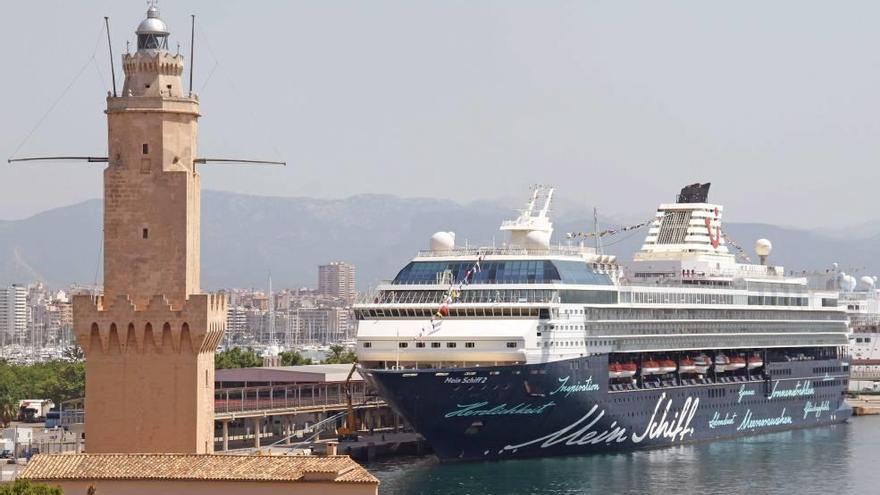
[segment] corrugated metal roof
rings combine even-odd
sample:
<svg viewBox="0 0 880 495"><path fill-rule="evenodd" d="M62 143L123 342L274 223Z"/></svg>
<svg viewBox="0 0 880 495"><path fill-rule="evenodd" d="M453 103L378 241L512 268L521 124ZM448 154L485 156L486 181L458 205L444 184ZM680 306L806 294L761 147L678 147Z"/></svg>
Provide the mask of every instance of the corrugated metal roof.
<svg viewBox="0 0 880 495"><path fill-rule="evenodd" d="M323 364L318 365L283 366L275 367L262 367L219 369L215 371L215 382L243 382L310 383L344 382L352 366L351 364ZM363 381L357 370L352 377L352 381Z"/></svg>

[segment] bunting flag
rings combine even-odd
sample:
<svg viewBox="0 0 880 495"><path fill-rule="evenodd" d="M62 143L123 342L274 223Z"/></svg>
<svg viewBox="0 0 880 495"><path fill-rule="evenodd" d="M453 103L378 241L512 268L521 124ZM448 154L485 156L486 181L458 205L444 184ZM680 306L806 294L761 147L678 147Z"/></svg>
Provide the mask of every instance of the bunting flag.
<svg viewBox="0 0 880 495"><path fill-rule="evenodd" d="M614 229L608 229L598 232L570 232L565 235L567 239L604 237L643 228L651 225L656 221L671 215L671 213L668 213L659 219L656 217L638 224L626 226Z"/></svg>
<svg viewBox="0 0 880 495"><path fill-rule="evenodd" d="M449 315L449 305L460 298L464 286L469 284L481 269L480 265L484 258L484 254L478 253L476 261L465 273L461 280L456 282L453 278L444 296L441 299L441 303L436 312L432 316L431 321L431 330L426 333L424 327L419 334L418 338L431 335L440 329L443 318Z"/></svg>
<svg viewBox="0 0 880 495"><path fill-rule="evenodd" d="M745 249L744 249L734 241L730 237L725 231L721 231L720 235L724 238L726 244L734 248L737 253L742 259L748 263L752 263Z"/></svg>

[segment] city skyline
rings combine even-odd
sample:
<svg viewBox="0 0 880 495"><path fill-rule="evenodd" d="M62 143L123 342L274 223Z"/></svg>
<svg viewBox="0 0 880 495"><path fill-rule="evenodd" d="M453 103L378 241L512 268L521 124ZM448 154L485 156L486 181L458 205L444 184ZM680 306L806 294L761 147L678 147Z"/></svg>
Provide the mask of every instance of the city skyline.
<svg viewBox="0 0 880 495"><path fill-rule="evenodd" d="M284 349L293 349L348 341L352 338L355 327L351 306L356 295L349 292L355 285L355 267L350 263L335 261L317 267L313 283L308 286L247 288L239 287L220 288L217 292L228 298L227 327L222 343L226 347L250 347L279 346ZM63 358L70 347L74 345L72 313L72 297L78 294L99 294L102 290L100 286L69 285L56 287L37 281L21 281L7 286L0 284L0 357L14 361L33 362ZM343 272L327 277L326 268L340 268Z"/></svg>
<svg viewBox="0 0 880 495"><path fill-rule="evenodd" d="M880 73L872 48L880 39L869 21L880 7L869 2L852 9L835 9L821 3L781 2L761 6L760 15L750 5L710 5L699 2L627 5L607 3L536 6L498 2L412 6L390 1L347 7L315 3L231 4L220 6L192 0L168 9L172 52L180 41L182 53L188 58L189 12L197 13L195 88L206 100L201 149L210 154L287 160L291 166L259 171L219 166L206 175L205 188L265 195L341 198L361 193L395 193L407 197L441 197L466 202L515 196L531 182L554 182L545 172L551 166L558 181L579 186L560 193L576 202L628 216L646 211L682 184L701 180L714 182L715 191L736 214L728 218L809 227L847 226L878 220L872 206L878 128L871 109L880 103L875 89ZM105 154L102 101L111 84L101 14L109 15L118 77L120 53L132 38L127 28L138 19L127 4L95 1L75 4L9 6L10 17L43 19L40 31L15 22L2 35L30 47L11 56L33 77L0 80L9 117L0 123L0 149L6 155ZM56 164L0 168L0 219L12 219L98 196L97 166ZM284 54L247 52L251 45L285 46ZM70 89L27 140L28 134L70 82ZM78 126L66 126L64 115L79 115ZM66 46L67 57L54 57L60 42ZM29 186L38 180L45 182L40 192ZM795 6L799 22L790 22Z"/></svg>

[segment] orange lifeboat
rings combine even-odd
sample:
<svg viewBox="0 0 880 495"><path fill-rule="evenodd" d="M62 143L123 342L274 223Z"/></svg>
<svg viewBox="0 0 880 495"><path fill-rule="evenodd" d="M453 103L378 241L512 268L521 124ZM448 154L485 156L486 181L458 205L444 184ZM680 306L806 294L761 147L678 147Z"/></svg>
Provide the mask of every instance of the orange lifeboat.
<svg viewBox="0 0 880 495"><path fill-rule="evenodd" d="M727 366L727 370L734 371L739 370L745 368L747 364L745 358L741 356L735 356L730 358L729 363Z"/></svg>
<svg viewBox="0 0 880 495"><path fill-rule="evenodd" d="M696 373L696 366L694 360L688 357L686 357L679 360L678 367L680 373Z"/></svg>
<svg viewBox="0 0 880 495"><path fill-rule="evenodd" d="M659 374L660 372L660 365L656 360L650 359L642 362L642 367L641 372L643 376Z"/></svg>
<svg viewBox="0 0 880 495"><path fill-rule="evenodd" d="M759 354L754 354L748 358L747 363L748 369L751 370L762 367L764 364L762 359Z"/></svg>
<svg viewBox="0 0 880 495"><path fill-rule="evenodd" d="M633 361L629 361L624 363L620 364L621 370L621 378L632 378L636 374L638 367Z"/></svg>
<svg viewBox="0 0 880 495"><path fill-rule="evenodd" d="M611 363L609 366L609 378L614 379L622 377L622 366L618 363Z"/></svg>
<svg viewBox="0 0 880 495"><path fill-rule="evenodd" d="M677 366L674 360L668 359L664 359L659 361L659 365L660 369L659 372L661 374L673 373L677 370Z"/></svg>

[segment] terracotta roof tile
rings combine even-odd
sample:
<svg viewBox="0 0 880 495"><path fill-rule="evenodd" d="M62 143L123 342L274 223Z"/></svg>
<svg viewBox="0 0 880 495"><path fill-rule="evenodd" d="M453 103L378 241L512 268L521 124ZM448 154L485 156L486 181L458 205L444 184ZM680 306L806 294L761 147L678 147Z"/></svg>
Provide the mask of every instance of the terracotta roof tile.
<svg viewBox="0 0 880 495"><path fill-rule="evenodd" d="M285 481L329 480L345 483L378 483L378 480L348 456L252 456L230 455L164 454L64 454L50 455L43 454L32 457L20 478L41 481L86 479L149 480Z"/></svg>

